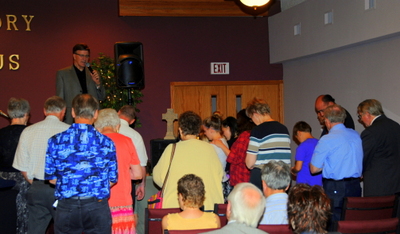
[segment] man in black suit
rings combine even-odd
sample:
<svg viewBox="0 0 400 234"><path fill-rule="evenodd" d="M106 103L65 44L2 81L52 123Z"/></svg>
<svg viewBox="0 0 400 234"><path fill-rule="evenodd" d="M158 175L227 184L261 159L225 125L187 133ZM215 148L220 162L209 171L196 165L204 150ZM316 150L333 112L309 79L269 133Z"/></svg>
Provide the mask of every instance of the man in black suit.
<svg viewBox="0 0 400 234"><path fill-rule="evenodd" d="M77 44L72 48L73 65L62 69L57 71L56 80L56 95L62 98L67 102L67 106L64 123L73 124L73 119L71 113L72 101L76 96L80 94L84 94L88 93L95 97L97 100L102 101L105 99L105 89L101 82L100 75L96 70L92 71L87 68L87 64L89 61L90 55L90 51L89 47L85 44Z"/></svg>
<svg viewBox="0 0 400 234"><path fill-rule="evenodd" d="M364 196L374 196L391 195L400 192L400 125L396 122L390 119L385 116L380 101L373 99L367 99L359 104L357 109L358 113L359 121L362 122L366 129L361 134L364 155L363 162Z"/></svg>
<svg viewBox="0 0 400 234"><path fill-rule="evenodd" d="M336 104L334 99L331 95L327 94L323 95L318 96L315 102L315 109L317 116L318 119L322 127L322 132L320 137L327 134L328 133L328 129L326 128L325 123L324 110L329 106ZM353 120L349 112L345 109L346 115L346 117L344 123L345 127L348 128L355 129L355 125Z"/></svg>

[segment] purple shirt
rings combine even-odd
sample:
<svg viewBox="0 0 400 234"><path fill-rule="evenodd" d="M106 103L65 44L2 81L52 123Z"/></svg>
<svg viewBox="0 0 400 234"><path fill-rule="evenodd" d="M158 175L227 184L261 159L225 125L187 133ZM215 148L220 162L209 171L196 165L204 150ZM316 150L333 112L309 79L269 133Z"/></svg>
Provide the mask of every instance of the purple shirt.
<svg viewBox="0 0 400 234"><path fill-rule="evenodd" d="M305 183L311 185L309 186L318 185L322 186L322 174L320 173L313 175L310 172L309 166L315 148L318 142L318 140L314 138L309 138L300 144L297 149L296 152L295 160L297 161L301 161L303 162L301 170L298 172L297 177L297 183Z"/></svg>

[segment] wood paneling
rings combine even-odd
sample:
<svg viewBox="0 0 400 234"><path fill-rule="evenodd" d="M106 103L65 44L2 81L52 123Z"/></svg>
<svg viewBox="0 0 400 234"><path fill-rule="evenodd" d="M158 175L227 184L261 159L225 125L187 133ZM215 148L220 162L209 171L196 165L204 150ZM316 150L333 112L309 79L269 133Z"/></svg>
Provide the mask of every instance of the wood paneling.
<svg viewBox="0 0 400 234"><path fill-rule="evenodd" d="M180 114L186 111L191 110L199 114L203 118L207 117L212 115L212 108L211 97L214 96L216 97L216 104L217 110L225 111L227 107L226 98L226 86L218 85L210 86L206 85L204 86L175 86L172 98L174 100L172 105L171 105L175 112L176 113Z"/></svg>
<svg viewBox="0 0 400 234"><path fill-rule="evenodd" d="M257 85L235 85L227 86L227 106L232 108L227 108L226 116L236 116L236 97L240 96L241 101L241 105L240 110L246 107L248 102L255 97L260 98L266 100L270 107L271 111L271 117L278 121L283 122L283 106L281 102L281 94L282 90L279 84L261 84Z"/></svg>
<svg viewBox="0 0 400 234"><path fill-rule="evenodd" d="M174 17L178 16L185 17L200 17L207 16L205 17L226 16L245 16L250 17L249 15L244 13L235 3L233 0L119 0L119 16L169 16ZM268 12L266 12L260 16L268 16Z"/></svg>
<svg viewBox="0 0 400 234"><path fill-rule="evenodd" d="M212 97L216 96L216 109L222 112L224 118L228 116L232 116L236 117L236 110L246 108L248 102L255 97L265 99L270 106L272 118L282 123L284 119L283 106L283 81L218 81L216 82L171 82L170 88L171 94L171 108L179 115L185 111L191 110L199 114L202 119L203 119L212 115ZM237 96L240 96L241 103L238 109L236 105ZM174 132L177 133L177 122L175 122L175 128Z"/></svg>

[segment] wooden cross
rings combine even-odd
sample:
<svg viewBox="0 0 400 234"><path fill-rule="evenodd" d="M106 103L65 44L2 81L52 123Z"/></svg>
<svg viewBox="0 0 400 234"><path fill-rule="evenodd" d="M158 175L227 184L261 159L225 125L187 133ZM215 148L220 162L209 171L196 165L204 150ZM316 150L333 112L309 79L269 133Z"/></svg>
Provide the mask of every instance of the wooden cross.
<svg viewBox="0 0 400 234"><path fill-rule="evenodd" d="M177 121L178 116L174 111L173 109L167 109L167 112L163 114L162 115L162 119L167 121L167 128L166 137L165 135L164 139L175 139L175 137L173 131L173 124L176 119Z"/></svg>

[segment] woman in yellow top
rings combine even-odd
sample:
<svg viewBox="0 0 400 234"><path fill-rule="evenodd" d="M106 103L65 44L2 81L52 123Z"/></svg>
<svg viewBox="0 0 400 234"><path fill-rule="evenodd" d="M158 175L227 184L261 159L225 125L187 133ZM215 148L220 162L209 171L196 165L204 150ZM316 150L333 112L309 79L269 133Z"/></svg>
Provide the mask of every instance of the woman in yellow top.
<svg viewBox="0 0 400 234"><path fill-rule="evenodd" d="M223 172L221 163L218 158L216 151L211 144L197 139L202 123L200 116L192 111L188 111L181 114L178 120L179 128L181 139L177 144L166 183L164 188L162 208L178 208L177 189L176 185L179 179L186 174L194 174L202 178L207 196L204 201L205 211L213 211L215 203L224 203L222 188L221 184L223 177ZM165 150L153 171L153 181L160 187L162 187L169 167L172 149L172 143Z"/></svg>
<svg viewBox="0 0 400 234"><path fill-rule="evenodd" d="M201 178L193 174L187 174L182 177L178 182L178 199L180 207L183 211L179 213L169 214L163 217L162 222L163 233L165 229L172 230L188 230L195 229L220 228L220 221L219 217L215 214L210 212L204 212L200 210L201 205L202 206L205 199L205 193L204 184Z"/></svg>

